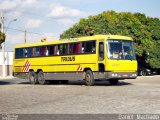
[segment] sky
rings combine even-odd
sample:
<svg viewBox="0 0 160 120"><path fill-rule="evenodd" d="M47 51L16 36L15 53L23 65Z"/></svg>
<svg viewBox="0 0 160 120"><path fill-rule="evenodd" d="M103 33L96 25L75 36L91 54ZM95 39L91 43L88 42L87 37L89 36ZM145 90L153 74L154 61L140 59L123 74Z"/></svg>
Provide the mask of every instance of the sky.
<svg viewBox="0 0 160 120"><path fill-rule="evenodd" d="M41 41L42 38L46 38L49 41L57 39L59 39L60 34L61 34L70 27L72 26L80 20L80 18L85 18L102 13L104 11L113 10L117 12L131 12L133 13L138 12L143 13L147 16L160 18L160 0L0 0L0 12L4 11L3 12L3 16L5 17L4 23L5 27L6 39L5 47L6 45L6 51L13 51L13 48L15 44L19 44L24 43L25 39L25 32L23 31L26 31L26 39L27 43L33 42L37 42Z"/></svg>

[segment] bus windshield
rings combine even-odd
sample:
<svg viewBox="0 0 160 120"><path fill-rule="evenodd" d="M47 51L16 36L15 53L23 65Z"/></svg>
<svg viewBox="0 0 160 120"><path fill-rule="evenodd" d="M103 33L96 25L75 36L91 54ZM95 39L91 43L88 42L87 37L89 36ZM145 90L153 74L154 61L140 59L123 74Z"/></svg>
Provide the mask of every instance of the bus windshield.
<svg viewBox="0 0 160 120"><path fill-rule="evenodd" d="M125 60L133 60L137 59L135 57L135 52L133 44L133 42L128 40L107 40L106 44L108 45L108 51L107 55L108 53L108 58L110 59Z"/></svg>

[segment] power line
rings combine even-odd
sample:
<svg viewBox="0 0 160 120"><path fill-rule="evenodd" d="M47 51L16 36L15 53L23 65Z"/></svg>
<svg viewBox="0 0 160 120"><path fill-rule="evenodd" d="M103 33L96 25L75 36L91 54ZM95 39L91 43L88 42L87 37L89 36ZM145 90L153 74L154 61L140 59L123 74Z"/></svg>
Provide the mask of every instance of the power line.
<svg viewBox="0 0 160 120"><path fill-rule="evenodd" d="M36 17L34 16L38 17L49 20L53 20L56 21L56 20L65 18L67 18L62 16L60 17L50 17L45 15L41 15L36 13L26 12L21 12L21 16L20 14L19 18L25 16L32 16ZM18 12L15 10L11 10L13 11L9 11L8 13L14 12ZM76 19L79 17L72 17L72 19Z"/></svg>
<svg viewBox="0 0 160 120"><path fill-rule="evenodd" d="M26 30L17 29L17 28L6 28L14 31L19 31L19 32L22 32L24 34L24 41L25 41L25 44L27 40L27 34L33 34L33 35L37 35L38 38L40 37L40 38L44 38L45 37L45 38L54 38L55 36L47 36L48 35L42 34L43 33L31 32L31 31L26 31ZM14 35L17 35L17 34L14 34ZM36 37L36 36L33 36ZM12 33L13 34L13 33ZM39 37L38 36L39 36Z"/></svg>
<svg viewBox="0 0 160 120"><path fill-rule="evenodd" d="M44 34L35 32L28 31L19 29L15 28L6 27L4 28L8 29L21 32L25 32L26 31L27 33L40 35L42 36L43 35L44 37Z"/></svg>

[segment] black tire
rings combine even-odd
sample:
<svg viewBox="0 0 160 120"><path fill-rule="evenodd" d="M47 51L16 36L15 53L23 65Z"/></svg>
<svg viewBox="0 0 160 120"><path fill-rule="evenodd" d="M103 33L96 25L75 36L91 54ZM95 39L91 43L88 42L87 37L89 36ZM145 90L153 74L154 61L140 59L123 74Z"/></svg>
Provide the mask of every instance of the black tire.
<svg viewBox="0 0 160 120"><path fill-rule="evenodd" d="M87 70L85 74L85 84L88 86L93 86L95 82L93 74L91 70Z"/></svg>
<svg viewBox="0 0 160 120"><path fill-rule="evenodd" d="M109 80L109 83L112 85L117 85L119 81L117 80L119 79L111 79L113 80Z"/></svg>
<svg viewBox="0 0 160 120"><path fill-rule="evenodd" d="M38 77L37 76L39 84L44 85L46 84L46 80L45 79L44 74L41 70L40 72L39 70Z"/></svg>
<svg viewBox="0 0 160 120"><path fill-rule="evenodd" d="M146 76L148 74L144 71L141 71L140 74L142 76Z"/></svg>
<svg viewBox="0 0 160 120"><path fill-rule="evenodd" d="M28 76L28 77L30 84L38 84L37 75L34 71L29 71Z"/></svg>

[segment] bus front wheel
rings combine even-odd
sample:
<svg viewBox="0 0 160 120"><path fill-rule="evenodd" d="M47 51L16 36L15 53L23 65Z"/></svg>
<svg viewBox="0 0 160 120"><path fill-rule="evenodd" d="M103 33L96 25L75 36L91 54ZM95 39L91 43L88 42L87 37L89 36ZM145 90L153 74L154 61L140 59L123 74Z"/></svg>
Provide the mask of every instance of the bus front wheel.
<svg viewBox="0 0 160 120"><path fill-rule="evenodd" d="M39 84L43 85L46 84L46 79L45 81L44 73L41 71L39 71L38 76L38 80Z"/></svg>
<svg viewBox="0 0 160 120"><path fill-rule="evenodd" d="M93 86L95 81L94 82L94 77L92 71L91 70L87 70L85 74L85 84L88 86Z"/></svg>
<svg viewBox="0 0 160 120"><path fill-rule="evenodd" d="M34 71L29 71L28 78L29 78L29 82L32 84L38 84L37 75Z"/></svg>

